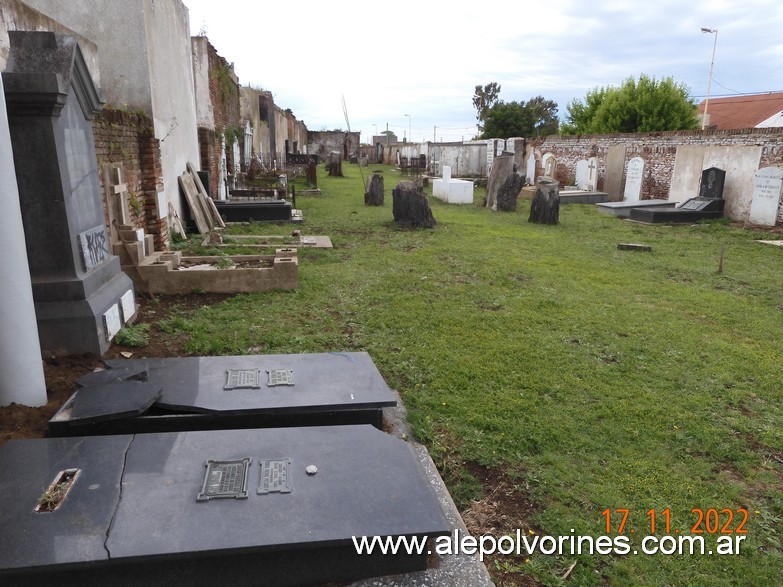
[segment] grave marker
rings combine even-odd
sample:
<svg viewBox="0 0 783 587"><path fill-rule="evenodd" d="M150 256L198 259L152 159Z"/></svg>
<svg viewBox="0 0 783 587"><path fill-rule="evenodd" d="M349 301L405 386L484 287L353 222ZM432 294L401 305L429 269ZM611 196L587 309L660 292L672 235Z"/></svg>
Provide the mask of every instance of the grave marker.
<svg viewBox="0 0 783 587"><path fill-rule="evenodd" d="M32 281L41 349L45 354L58 355L89 353L101 355L107 350L116 325L114 312L121 297L133 288L130 278L121 271L119 258L110 254L106 234L102 191L100 187L91 120L103 105L77 42L73 37L46 32L9 31L10 49L7 70L2 74L25 233L36 237L27 239L27 253Z"/></svg>
<svg viewBox="0 0 783 587"><path fill-rule="evenodd" d="M554 179L557 164L554 155L551 153L545 153L542 158L543 175L547 178Z"/></svg>
<svg viewBox="0 0 783 587"><path fill-rule="evenodd" d="M593 191L597 190L598 168L598 161L597 157L591 157L588 161L588 172L586 184L585 190L589 191Z"/></svg>
<svg viewBox="0 0 783 587"><path fill-rule="evenodd" d="M777 218L781 194L783 187L783 170L776 167L767 167L758 170L755 175L755 181L752 202L749 217L749 223L767 226L775 226Z"/></svg>
<svg viewBox="0 0 783 587"><path fill-rule="evenodd" d="M624 192L624 200L630 202L639 201L642 184L645 161L640 157L634 157L629 161L627 170L625 187Z"/></svg>
<svg viewBox="0 0 783 587"><path fill-rule="evenodd" d="M535 154L531 152L527 160L526 175L526 179L527 183L531 185L535 182L536 172L536 161Z"/></svg>
<svg viewBox="0 0 783 587"><path fill-rule="evenodd" d="M626 145L615 145L609 147L607 155L604 187L604 191L607 192L610 202L616 202L623 200L622 189L623 185L622 181L625 168Z"/></svg>
<svg viewBox="0 0 783 587"><path fill-rule="evenodd" d="M588 163L587 159L583 159L578 161L576 165L575 176L575 184L579 190L587 190L588 180L589 176Z"/></svg>

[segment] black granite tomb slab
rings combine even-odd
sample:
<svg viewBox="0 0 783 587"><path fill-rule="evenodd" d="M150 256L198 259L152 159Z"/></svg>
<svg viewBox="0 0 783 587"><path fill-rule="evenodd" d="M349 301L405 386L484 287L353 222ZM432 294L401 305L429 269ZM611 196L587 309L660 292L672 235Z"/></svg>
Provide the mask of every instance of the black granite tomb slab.
<svg viewBox="0 0 783 587"><path fill-rule="evenodd" d="M116 369L125 372L147 372L147 381L162 388L163 392L151 410L137 417L91 424L87 427L72 421L68 410L70 401L50 420L50 433L57 435L104 434L316 425L371 424L379 428L382 424L382 408L395 406L397 402L395 395L385 382L368 354L364 352L337 353L166 358L158 359L107 360L107 373Z"/></svg>
<svg viewBox="0 0 783 587"><path fill-rule="evenodd" d="M121 436L69 439L59 438L32 440L10 440L0 447L0 547L0 586L11 582L3 574L28 570L43 571L48 569L108 563L108 554L105 547L106 534L117 506L124 464L124 457L133 437ZM57 510L50 512L35 512L36 503L60 471L77 469L79 473L69 492ZM32 579L21 577L20 584L36 584Z"/></svg>
<svg viewBox="0 0 783 587"><path fill-rule="evenodd" d="M427 553L369 556L356 554L353 536L432 537L447 535L451 528L410 445L369 426L323 427L171 433L129 436L12 441L0 448L0 461L6 473L1 481L0 584L113 585L307 585L423 570L427 565ZM216 491L222 480L217 472L205 480L207 460L240 462L248 458L246 498L197 500L205 487ZM80 466L81 476L60 509L49 514L32 514L35 499L61 467ZM269 469L277 471L276 479L268 475Z"/></svg>
<svg viewBox="0 0 783 587"><path fill-rule="evenodd" d="M706 198L698 197L689 199L680 206L675 208L633 208L630 212L630 220L652 224L659 223L691 223L706 219L714 219L723 217L725 200L716 198Z"/></svg>
<svg viewBox="0 0 783 587"><path fill-rule="evenodd" d="M121 381L98 386L87 387L79 390L74 394L69 402L69 423L86 423L117 419L140 415L148 409L154 402L160 398L162 389L160 385L145 383L138 381Z"/></svg>
<svg viewBox="0 0 783 587"><path fill-rule="evenodd" d="M230 222L265 221L291 220L292 216L292 204L284 200L270 200L240 201L236 202L215 200L215 202L218 212L225 221Z"/></svg>
<svg viewBox="0 0 783 587"><path fill-rule="evenodd" d="M146 370L138 367L126 367L120 368L99 370L88 373L76 381L77 386L84 387L96 386L119 381L135 380L140 381L146 381L148 376Z"/></svg>

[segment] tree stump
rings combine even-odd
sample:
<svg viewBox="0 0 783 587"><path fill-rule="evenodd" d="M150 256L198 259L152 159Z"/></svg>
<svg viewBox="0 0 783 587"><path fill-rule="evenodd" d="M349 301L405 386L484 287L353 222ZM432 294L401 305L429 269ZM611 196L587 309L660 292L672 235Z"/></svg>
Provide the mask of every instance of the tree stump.
<svg viewBox="0 0 783 587"><path fill-rule="evenodd" d="M342 159L340 153L336 151L332 151L329 156L329 159L327 163L327 168L328 176L333 177L344 177L342 170Z"/></svg>
<svg viewBox="0 0 783 587"><path fill-rule="evenodd" d="M514 172L508 176L498 191L497 196L497 210L506 211L515 211L517 207L518 196L524 184L525 178L517 172L515 165Z"/></svg>
<svg viewBox="0 0 783 587"><path fill-rule="evenodd" d="M374 172L368 179L368 187L365 193L364 199L365 205L372 206L384 206L384 179L382 175Z"/></svg>
<svg viewBox="0 0 783 587"><path fill-rule="evenodd" d="M485 207L493 209L497 209L497 197L501 188L505 183L508 177L514 173L514 157L510 155L502 155L494 159L492 165L488 181L486 194Z"/></svg>
<svg viewBox="0 0 783 587"><path fill-rule="evenodd" d="M539 178L537 182L537 189L531 205L530 215L528 221L531 222L545 224L559 224L559 205L560 201L559 192L559 182L546 178Z"/></svg>
<svg viewBox="0 0 783 587"><path fill-rule="evenodd" d="M436 224L428 201L422 190L411 182L399 182L392 192L393 200L393 216L395 220L401 228L434 228Z"/></svg>

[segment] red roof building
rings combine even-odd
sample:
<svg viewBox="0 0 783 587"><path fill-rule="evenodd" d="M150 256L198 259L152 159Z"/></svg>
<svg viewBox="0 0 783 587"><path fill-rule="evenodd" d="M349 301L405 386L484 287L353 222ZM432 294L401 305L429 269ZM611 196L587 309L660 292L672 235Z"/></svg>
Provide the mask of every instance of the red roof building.
<svg viewBox="0 0 783 587"><path fill-rule="evenodd" d="M722 130L731 129L778 127L783 126L783 92L710 98L707 110L707 128ZM703 116L705 103L704 100L698 105L700 120Z"/></svg>

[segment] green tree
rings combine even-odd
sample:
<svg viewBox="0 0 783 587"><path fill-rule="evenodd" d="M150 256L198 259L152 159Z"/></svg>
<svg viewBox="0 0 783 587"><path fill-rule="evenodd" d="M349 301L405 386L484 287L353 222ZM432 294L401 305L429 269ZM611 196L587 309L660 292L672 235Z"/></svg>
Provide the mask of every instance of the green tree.
<svg viewBox="0 0 783 587"><path fill-rule="evenodd" d="M561 127L564 134L585 134L649 132L671 130L688 130L698 128L698 122L696 105L687 86L676 82L669 76L659 81L642 73L637 82L633 77L627 78L620 87L600 87L588 92L583 101L576 99L569 103L567 109L567 122Z"/></svg>
<svg viewBox="0 0 783 587"><path fill-rule="evenodd" d="M484 86L478 85L475 86L473 104L476 109L479 129L481 130L487 111L491 108L498 102L501 86L494 81Z"/></svg>
<svg viewBox="0 0 783 587"><path fill-rule="evenodd" d="M487 110L485 115L483 132L480 136L485 139L492 138L530 137L540 135L554 134L558 132L559 122L557 116L557 104L550 100L546 100L540 95L528 101L518 101L506 102L500 101Z"/></svg>
<svg viewBox="0 0 783 587"><path fill-rule="evenodd" d="M506 139L512 137L519 137L530 136L535 123L532 111L526 108L524 102L505 102L501 101L489 109L485 116L482 138L497 138Z"/></svg>
<svg viewBox="0 0 783 587"><path fill-rule="evenodd" d="M547 100L540 95L533 98L526 103L525 107L532 115L534 123L534 133L536 136L557 134L559 130L559 120L557 115L558 107L557 103L551 100Z"/></svg>

